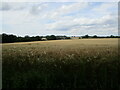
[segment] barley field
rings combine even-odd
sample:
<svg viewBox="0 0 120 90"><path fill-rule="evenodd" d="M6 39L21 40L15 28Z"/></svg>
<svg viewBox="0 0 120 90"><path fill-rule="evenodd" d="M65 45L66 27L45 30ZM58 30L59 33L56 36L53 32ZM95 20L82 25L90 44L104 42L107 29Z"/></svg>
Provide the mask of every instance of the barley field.
<svg viewBox="0 0 120 90"><path fill-rule="evenodd" d="M11 43L7 44L2 44L2 64L3 73L2 71L3 79L3 88L66 88L66 90L72 88L84 88L89 89L89 88L97 90L105 90L113 88L116 88L116 90L120 90L120 65L118 49L118 39L113 39L108 38L110 39L91 39L61 40L45 41L29 42Z"/></svg>

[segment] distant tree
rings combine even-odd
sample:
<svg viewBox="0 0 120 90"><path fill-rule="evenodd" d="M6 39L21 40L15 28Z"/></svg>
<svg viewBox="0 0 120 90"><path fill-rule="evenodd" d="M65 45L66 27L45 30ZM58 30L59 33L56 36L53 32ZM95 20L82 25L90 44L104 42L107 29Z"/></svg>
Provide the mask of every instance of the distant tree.
<svg viewBox="0 0 120 90"><path fill-rule="evenodd" d="M0 34L0 43L2 43L2 34Z"/></svg>
<svg viewBox="0 0 120 90"><path fill-rule="evenodd" d="M32 41L30 37L31 36L26 35L23 40L23 41L28 42L28 41Z"/></svg>
<svg viewBox="0 0 120 90"><path fill-rule="evenodd" d="M114 38L113 34L112 36L111 34L110 38Z"/></svg>
<svg viewBox="0 0 120 90"><path fill-rule="evenodd" d="M79 39L82 39L82 37L79 37Z"/></svg>
<svg viewBox="0 0 120 90"><path fill-rule="evenodd" d="M31 36L26 35L25 38L29 38Z"/></svg>
<svg viewBox="0 0 120 90"><path fill-rule="evenodd" d="M66 37L65 39L72 39L70 37Z"/></svg>
<svg viewBox="0 0 120 90"><path fill-rule="evenodd" d="M55 35L51 35L52 40L56 40L56 36Z"/></svg>
<svg viewBox="0 0 120 90"><path fill-rule="evenodd" d="M84 38L89 38L89 35L85 35L85 36L82 37Z"/></svg>
<svg viewBox="0 0 120 90"><path fill-rule="evenodd" d="M97 38L97 35L94 35L93 38Z"/></svg>
<svg viewBox="0 0 120 90"><path fill-rule="evenodd" d="M17 42L23 42L24 40L23 41L24 38L19 36L18 38L17 36Z"/></svg>
<svg viewBox="0 0 120 90"><path fill-rule="evenodd" d="M42 37L38 36L35 37L36 41L40 41Z"/></svg>
<svg viewBox="0 0 120 90"><path fill-rule="evenodd" d="M18 41L17 40L17 36L10 34L12 35L8 35L3 33L2 36L2 42L5 43L10 43Z"/></svg>
<svg viewBox="0 0 120 90"><path fill-rule="evenodd" d="M55 35L50 35L52 36L46 36L47 40L56 40L57 39Z"/></svg>

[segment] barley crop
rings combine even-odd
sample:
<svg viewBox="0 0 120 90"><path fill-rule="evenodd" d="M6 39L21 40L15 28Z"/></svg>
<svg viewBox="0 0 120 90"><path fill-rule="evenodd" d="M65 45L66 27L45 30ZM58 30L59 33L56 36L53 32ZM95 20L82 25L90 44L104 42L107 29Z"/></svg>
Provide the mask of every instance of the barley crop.
<svg viewBox="0 0 120 90"><path fill-rule="evenodd" d="M3 48L2 53L3 73L2 71L3 77L3 88L65 88L69 90L69 88L89 88L99 90L115 88L118 90L120 89L120 65L118 49L118 39L82 39L78 40L62 40L50 41L23 43L2 44Z"/></svg>

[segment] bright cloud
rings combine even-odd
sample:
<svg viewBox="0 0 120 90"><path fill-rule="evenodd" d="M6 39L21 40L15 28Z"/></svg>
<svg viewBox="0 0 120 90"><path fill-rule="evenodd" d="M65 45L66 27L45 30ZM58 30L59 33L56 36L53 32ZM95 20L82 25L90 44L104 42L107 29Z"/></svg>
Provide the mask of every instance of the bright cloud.
<svg viewBox="0 0 120 90"><path fill-rule="evenodd" d="M3 15L1 20L2 20L2 28L2 32L8 33L12 33L18 35L23 35L21 36L28 35L46 35L50 34L59 35L83 35L87 34L92 35L98 34L96 35L112 35L110 34L117 35L118 33L117 25L118 27L117 18L117 7L118 9L117 3L104 3L96 2L90 3L92 2L81 3L65 2L41 3L14 3L10 2L12 3L3 3L1 7L0 5L0 14L2 14Z"/></svg>

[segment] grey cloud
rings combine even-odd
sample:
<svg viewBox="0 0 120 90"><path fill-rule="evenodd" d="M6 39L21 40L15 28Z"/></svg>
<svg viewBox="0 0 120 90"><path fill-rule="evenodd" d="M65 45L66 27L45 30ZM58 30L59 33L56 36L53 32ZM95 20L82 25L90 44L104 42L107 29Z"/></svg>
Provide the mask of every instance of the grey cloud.
<svg viewBox="0 0 120 90"><path fill-rule="evenodd" d="M39 14L39 13L41 10L42 9L38 6L33 6L30 11L30 13L34 15Z"/></svg>
<svg viewBox="0 0 120 90"><path fill-rule="evenodd" d="M23 3L13 2L3 2L2 4L1 2L0 9L2 11L7 11L11 10L15 11L18 10L22 10L28 8L27 5L29 6L29 3L25 4L27 3Z"/></svg>
<svg viewBox="0 0 120 90"><path fill-rule="evenodd" d="M5 11L12 9L11 8L11 6L7 3L2 3L0 7L0 10Z"/></svg>
<svg viewBox="0 0 120 90"><path fill-rule="evenodd" d="M50 23L47 27L49 27L50 30L67 31L73 29L79 28L80 30L82 28L87 29L91 29L89 30L97 28L103 28L101 27L105 28L116 27L117 23L117 20L115 16L107 15L108 16L104 16L96 19L92 18L91 19L87 18L77 18L73 20L65 20L67 21L63 20L65 21L60 20L59 22Z"/></svg>
<svg viewBox="0 0 120 90"><path fill-rule="evenodd" d="M31 8L30 11L31 14L36 15L40 14L43 10L44 11L47 6L47 4L40 4L42 3L36 5L35 3Z"/></svg>

